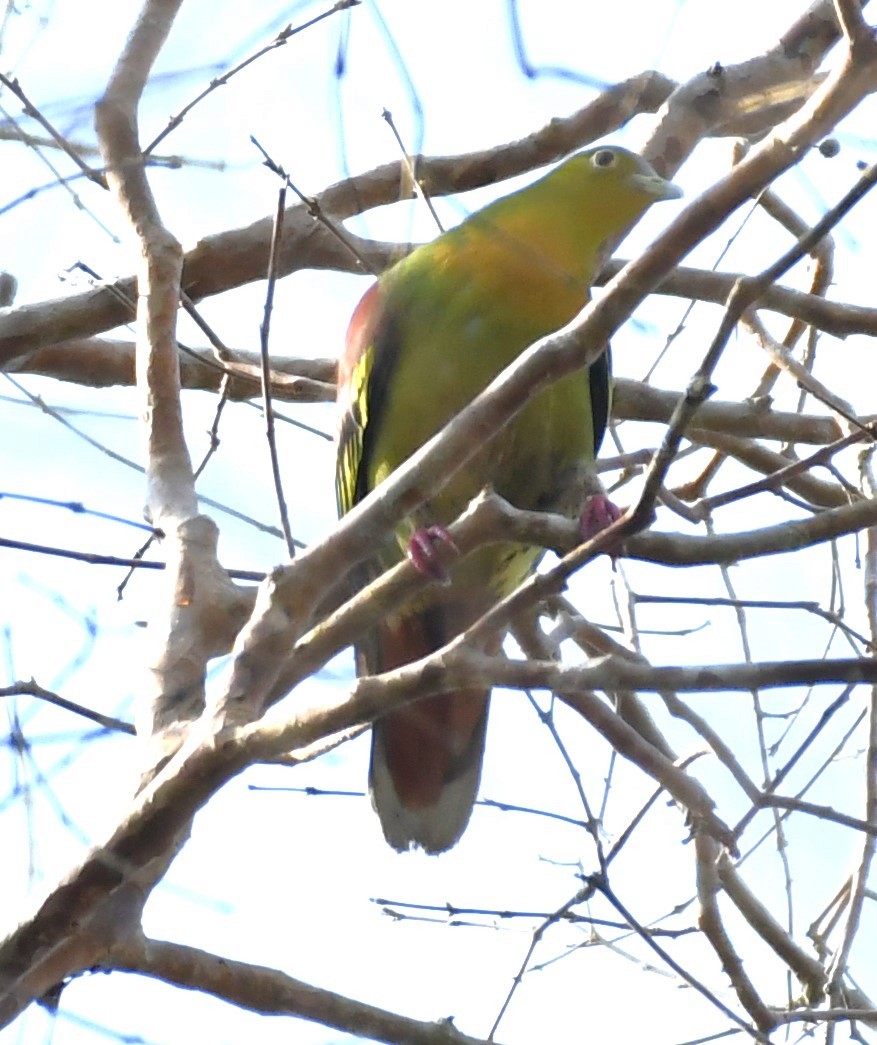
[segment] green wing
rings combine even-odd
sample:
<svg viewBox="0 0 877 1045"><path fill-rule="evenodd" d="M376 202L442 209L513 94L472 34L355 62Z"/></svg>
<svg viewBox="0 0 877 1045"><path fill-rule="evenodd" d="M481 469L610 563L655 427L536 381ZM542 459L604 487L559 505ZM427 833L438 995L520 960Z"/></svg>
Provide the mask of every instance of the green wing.
<svg viewBox="0 0 877 1045"><path fill-rule="evenodd" d="M370 452L385 405L388 385L398 352L398 338L394 337L391 323L382 304L380 283L375 283L366 293L355 310L348 329L345 347L339 366L338 388L341 411L336 468L336 500L339 517L347 513L371 491L368 477Z"/></svg>

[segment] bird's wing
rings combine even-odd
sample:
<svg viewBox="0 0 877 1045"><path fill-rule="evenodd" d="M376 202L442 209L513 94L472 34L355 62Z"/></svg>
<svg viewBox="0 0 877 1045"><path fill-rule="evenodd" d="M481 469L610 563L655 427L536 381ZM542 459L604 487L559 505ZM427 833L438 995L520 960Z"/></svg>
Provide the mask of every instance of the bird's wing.
<svg viewBox="0 0 877 1045"><path fill-rule="evenodd" d="M339 362L338 387L339 391L340 423L337 444L336 481L336 499L339 515L345 514L371 490L368 480L369 457L384 410L388 387L398 354L398 338L394 336L393 324L384 305L381 283L375 283L361 299L350 321L344 351Z"/></svg>

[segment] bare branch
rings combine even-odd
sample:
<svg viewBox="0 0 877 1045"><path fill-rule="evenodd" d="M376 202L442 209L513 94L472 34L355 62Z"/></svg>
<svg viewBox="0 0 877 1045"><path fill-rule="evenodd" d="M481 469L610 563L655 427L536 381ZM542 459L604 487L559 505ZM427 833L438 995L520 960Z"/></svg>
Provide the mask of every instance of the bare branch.
<svg viewBox="0 0 877 1045"><path fill-rule="evenodd" d="M108 188L105 176L89 167L82 158L80 152L72 147L64 136L60 134L44 115L29 99L17 79L11 79L0 72L0 83L7 87L23 104L25 114L38 122L48 134L51 141L67 155L83 173L89 179L102 188Z"/></svg>
<svg viewBox="0 0 877 1045"><path fill-rule="evenodd" d="M133 939L120 944L103 964L104 968L140 973L183 988L198 990L260 1014L296 1016L364 1038L396 1045L488 1045L483 1039L475 1039L458 1031L450 1020L425 1023L313 986L274 969L237 961L177 943L146 939Z"/></svg>
<svg viewBox="0 0 877 1045"><path fill-rule="evenodd" d="M97 724L108 730L122 732L134 736L135 730L131 723L101 713L80 705L42 687L34 680L16 682L11 685L0 688L0 698L21 695L29 695L70 712Z"/></svg>
<svg viewBox="0 0 877 1045"><path fill-rule="evenodd" d="M148 181L138 139L137 109L153 63L165 41L182 0L148 0L110 79L105 95L96 105L96 127L107 168L109 184L136 235L141 258L138 286L137 384L142 396L147 450L147 503L153 524L163 531L169 564L166 630L153 669L155 692L141 731L156 742L150 758L154 765L179 743L179 732L204 709L204 674L217 619L224 611L230 621L239 602L233 586L216 558L217 528L208 518L199 516L193 471L185 441L180 403L179 369L175 329L182 269L182 249L163 224Z"/></svg>

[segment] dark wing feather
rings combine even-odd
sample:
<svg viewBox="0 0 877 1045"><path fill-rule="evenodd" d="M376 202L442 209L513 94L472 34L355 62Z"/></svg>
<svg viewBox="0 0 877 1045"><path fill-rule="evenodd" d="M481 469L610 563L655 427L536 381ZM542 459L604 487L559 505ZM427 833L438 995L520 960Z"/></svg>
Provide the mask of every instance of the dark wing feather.
<svg viewBox="0 0 877 1045"><path fill-rule="evenodd" d="M606 350L589 368L588 374L593 431L593 443L595 458L599 451L608 420L611 403L611 348L607 345Z"/></svg>

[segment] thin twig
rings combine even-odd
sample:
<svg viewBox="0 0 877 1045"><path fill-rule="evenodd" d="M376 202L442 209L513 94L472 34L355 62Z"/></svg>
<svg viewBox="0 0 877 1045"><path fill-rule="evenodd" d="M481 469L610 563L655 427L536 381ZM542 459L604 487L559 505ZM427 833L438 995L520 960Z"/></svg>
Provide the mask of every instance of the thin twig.
<svg viewBox="0 0 877 1045"><path fill-rule="evenodd" d="M411 156L404 145L390 110L383 108L382 117L390 128L402 154L402 160L412 186L423 201L428 209L438 229L439 233L443 233L445 230L429 195L422 183L418 178L415 167L416 159L412 160Z"/></svg>
<svg viewBox="0 0 877 1045"><path fill-rule="evenodd" d="M13 696L28 695L73 713L97 724L108 730L135 735L135 727L130 723L112 716L108 716L76 703L44 688L32 678L28 681L22 681L0 688L0 698Z"/></svg>
<svg viewBox="0 0 877 1045"><path fill-rule="evenodd" d="M181 124L190 111L219 87L226 86L233 77L270 52L284 45L294 36L338 12L357 6L362 0L337 0L333 7L297 26L288 25L269 43L224 74L211 80L208 86L171 118L166 126L146 147L143 151L146 157L174 130Z"/></svg>
<svg viewBox="0 0 877 1045"><path fill-rule="evenodd" d="M282 166L273 159L254 136L250 134L250 141L263 155L265 166L284 180L285 184L294 192L306 209L308 214L322 224L346 249L358 263L361 271L375 275L374 266L356 245L350 235L342 229L339 223L329 218L317 198L306 196L293 182Z"/></svg>
<svg viewBox="0 0 877 1045"><path fill-rule="evenodd" d="M91 168L80 155L31 101L25 93L17 78L10 78L0 73L0 83L7 87L23 104L25 114L38 122L46 131L54 143L71 159L87 178L105 190L109 188L104 174Z"/></svg>
<svg viewBox="0 0 877 1045"><path fill-rule="evenodd" d="M265 302L260 334L262 389L265 429L274 486L282 528L286 542L288 557L293 558L297 552L291 530L286 500L284 495L275 435L274 418L272 404L269 338L276 280L277 255L283 231L286 191L285 187L280 187L268 263Z"/></svg>

